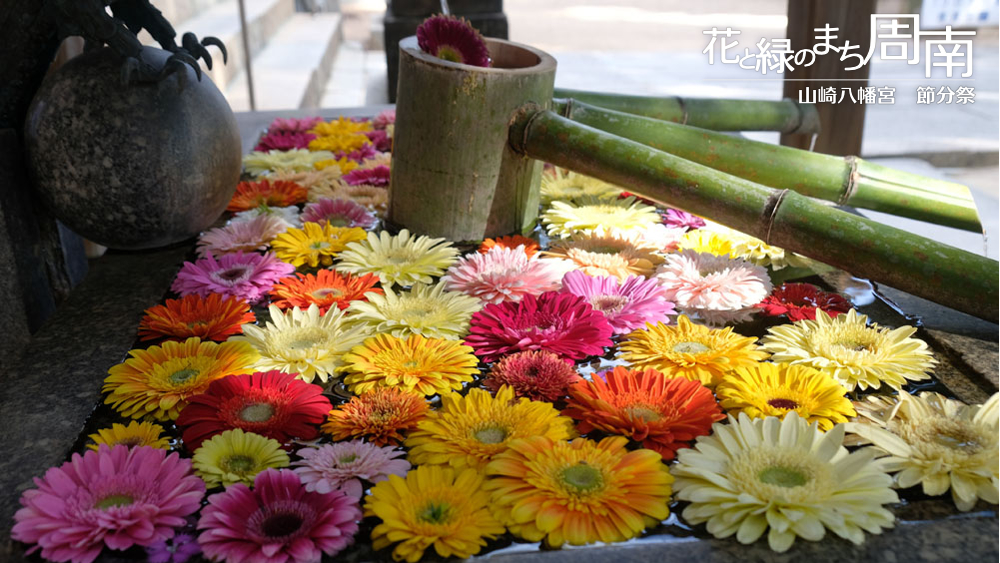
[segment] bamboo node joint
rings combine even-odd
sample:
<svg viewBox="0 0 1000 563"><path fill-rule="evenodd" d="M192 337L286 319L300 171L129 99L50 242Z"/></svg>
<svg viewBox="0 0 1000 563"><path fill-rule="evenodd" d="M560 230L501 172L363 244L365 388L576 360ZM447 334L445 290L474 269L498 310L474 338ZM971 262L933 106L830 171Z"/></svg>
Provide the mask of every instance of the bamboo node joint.
<svg viewBox="0 0 1000 563"><path fill-rule="evenodd" d="M768 198L765 204L762 216L766 218L762 230L764 234L763 241L767 244L771 244L770 239L771 232L779 207L790 190L786 189L773 192Z"/></svg>
<svg viewBox="0 0 1000 563"><path fill-rule="evenodd" d="M849 171L845 181L844 189L840 197L836 202L838 206L846 205L855 194L858 187L860 176L858 169L858 159L854 156L847 156L845 159L849 166Z"/></svg>

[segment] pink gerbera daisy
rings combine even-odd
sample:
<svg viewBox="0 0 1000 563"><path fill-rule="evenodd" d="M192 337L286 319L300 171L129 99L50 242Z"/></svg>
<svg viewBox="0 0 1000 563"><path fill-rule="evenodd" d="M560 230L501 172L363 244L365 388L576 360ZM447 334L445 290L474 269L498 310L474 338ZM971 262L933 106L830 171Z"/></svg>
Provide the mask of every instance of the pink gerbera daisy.
<svg viewBox="0 0 1000 563"><path fill-rule="evenodd" d="M388 187L390 179L390 167L385 165L381 165L368 169L356 169L344 175L342 178L348 185L370 185L380 187Z"/></svg>
<svg viewBox="0 0 1000 563"><path fill-rule="evenodd" d="M536 256L529 258L522 245L515 248L494 247L484 254L476 252L462 258L448 269L447 274L442 278L448 291L458 291L477 298L484 303L498 303L506 301L519 301L524 295L537 295L549 291L555 291L560 288L563 275L571 267L567 261L555 259L541 259Z"/></svg>
<svg viewBox="0 0 1000 563"><path fill-rule="evenodd" d="M312 129L318 124L324 120L320 117L311 117L309 118L276 118L268 127L268 132L278 131L285 132L306 132Z"/></svg>
<svg viewBox="0 0 1000 563"><path fill-rule="evenodd" d="M391 151L392 141L387 132L383 129L377 129L364 133L374 146L377 151L386 152Z"/></svg>
<svg viewBox="0 0 1000 563"><path fill-rule="evenodd" d="M482 67L489 67L491 63L489 52L481 35L467 20L448 15L437 15L426 19L417 29L416 33L420 50L444 60Z"/></svg>
<svg viewBox="0 0 1000 563"><path fill-rule="evenodd" d="M706 224L702 218L678 209L668 208L662 213L663 223L669 227L682 228L689 230L697 229L705 226Z"/></svg>
<svg viewBox="0 0 1000 563"><path fill-rule="evenodd" d="M365 143L360 147L349 152L341 151L337 151L334 158L338 160L346 158L347 159L359 163L363 162L365 160L376 157L380 154L374 145L370 143Z"/></svg>
<svg viewBox="0 0 1000 563"><path fill-rule="evenodd" d="M624 334L645 326L646 323L661 323L669 324L669 315L674 314L674 305L664 297L665 291L655 280L648 280L640 276L630 276L621 282L615 277L591 277L580 271L575 271L567 273L562 282L563 286L562 291L583 297L597 310L602 312L608 320L614 330L614 334Z"/></svg>
<svg viewBox="0 0 1000 563"><path fill-rule="evenodd" d="M300 218L305 222L324 223L328 222L335 227L358 227L366 229L370 229L376 225L377 221L376 217L363 206L353 201L341 199L320 198L316 202L306 205Z"/></svg>
<svg viewBox="0 0 1000 563"><path fill-rule="evenodd" d="M102 444L97 450L73 455L70 460L59 467L49 468L44 477L33 480L37 488L24 491L20 500L22 506L14 516L15 524L11 531L12 539L35 545L28 553L40 548L42 557L55 562L91 563L105 546L118 551L136 545L147 546L173 537L175 528L185 524L185 517L198 510L206 488L203 481L191 473L191 462L165 450L146 446L117 445L112 447Z"/></svg>
<svg viewBox="0 0 1000 563"><path fill-rule="evenodd" d="M253 150L262 152L279 151L286 151L296 149L308 149L309 142L316 139L316 135L308 132L275 130L273 131L269 130L266 134L261 137Z"/></svg>
<svg viewBox="0 0 1000 563"><path fill-rule="evenodd" d="M354 498L361 499L364 489L360 480L375 483L387 480L389 475L405 476L411 465L404 459L396 459L405 455L405 451L390 446L380 447L373 444L357 440L353 441L322 445L318 448L306 447L295 452L303 459L292 463L307 491L322 493L340 491Z"/></svg>
<svg viewBox="0 0 1000 563"><path fill-rule="evenodd" d="M199 257L203 258L210 253L216 257L241 251L244 252L263 251L267 249L272 239L287 230L286 222L272 215L260 215L247 221L231 223L223 227L212 229L204 233L199 240L197 249Z"/></svg>
<svg viewBox="0 0 1000 563"><path fill-rule="evenodd" d="M382 130L386 129L388 125L395 123L396 114L395 109L386 109L379 113L372 121L373 127L377 130Z"/></svg>
<svg viewBox="0 0 1000 563"><path fill-rule="evenodd" d="M244 300L252 304L261 300L278 280L294 272L295 267L277 259L273 253L263 254L237 252L216 259L211 254L195 262L185 262L170 289L182 295L197 294L203 297L216 293Z"/></svg>
<svg viewBox="0 0 1000 563"><path fill-rule="evenodd" d="M838 293L830 293L821 291L813 285L805 283L786 283L776 289L758 305L763 315L772 316L786 315L789 320L793 322L807 319L814 321L817 309L823 310L831 317L848 312L853 305Z"/></svg>
<svg viewBox="0 0 1000 563"><path fill-rule="evenodd" d="M566 396L571 385L581 379L574 367L568 364L555 354L545 351L525 351L506 356L494 365L489 375L483 382L484 386L495 393L505 384L513 389L516 396L538 401L554 402Z"/></svg>
<svg viewBox="0 0 1000 563"><path fill-rule="evenodd" d="M547 292L538 296L526 295L520 301L486 305L483 310L472 316L470 333L465 342L473 347L476 355L489 363L508 353L529 350L548 350L567 360L575 360L604 353L604 347L612 345L611 337L613 329L603 314L592 307L584 298L569 294L556 292Z"/></svg>
<svg viewBox="0 0 1000 563"><path fill-rule="evenodd" d="M744 260L687 250L666 256L664 263L657 268L656 278L665 290L664 297L675 303L677 308L687 314L697 314L706 324L717 325L750 320L756 310L755 306L771 293L772 285L765 269Z"/></svg>
<svg viewBox="0 0 1000 563"><path fill-rule="evenodd" d="M194 556L201 554L201 549L193 535L182 533L178 533L172 538L151 545L146 548L148 563L185 563Z"/></svg>
<svg viewBox="0 0 1000 563"><path fill-rule="evenodd" d="M362 515L356 499L338 492L327 494L306 491L295 471L267 469L256 476L252 490L242 483L232 484L223 492L210 496L197 527L203 532L197 537L205 556L211 560L229 563L256 562L311 563L319 561L325 555L332 556L352 543Z"/></svg>

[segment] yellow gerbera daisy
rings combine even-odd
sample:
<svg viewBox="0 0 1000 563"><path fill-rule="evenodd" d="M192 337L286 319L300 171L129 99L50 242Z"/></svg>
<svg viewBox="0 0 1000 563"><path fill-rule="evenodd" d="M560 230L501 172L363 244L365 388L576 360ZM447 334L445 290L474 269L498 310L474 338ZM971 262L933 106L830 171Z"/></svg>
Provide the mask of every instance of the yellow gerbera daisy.
<svg viewBox="0 0 1000 563"><path fill-rule="evenodd" d="M927 373L936 363L926 343L911 337L916 331L916 327L904 326L891 330L874 324L867 326L867 317L853 309L847 313L832 317L818 309L815 320L803 320L790 324L770 328L760 344L772 353L772 361L806 365L829 374L849 390L879 388L884 384L897 390L909 381L925 380L931 376Z"/></svg>
<svg viewBox="0 0 1000 563"><path fill-rule="evenodd" d="M253 484L255 476L266 469L288 467L290 460L288 454L281 449L281 444L276 440L238 429L231 429L218 434L207 440L193 453L192 464L195 474L202 478L208 488L222 486L227 487L235 483L243 483L249 486Z"/></svg>
<svg viewBox="0 0 1000 563"><path fill-rule="evenodd" d="M771 267L774 271L790 266L800 267L808 265L806 260L779 247L770 245L761 240L736 230L709 221L707 227L687 232L679 245L682 250L690 249L700 252L706 252L719 255L727 255L733 258L740 258L764 267Z"/></svg>
<svg viewBox="0 0 1000 563"><path fill-rule="evenodd" d="M541 217L550 237L567 238L575 233L592 231L600 227L609 228L618 228L626 231L637 229L647 228L659 223L661 219L655 208L638 202L634 197L612 200L602 200L591 197L582 197L573 202L554 201Z"/></svg>
<svg viewBox="0 0 1000 563"><path fill-rule="evenodd" d="M541 180L540 192L542 205L548 205L555 201L569 202L585 197L591 197L601 200L612 200L617 199L622 190L616 186L598 179L586 176L578 173L557 168L553 171L544 173Z"/></svg>
<svg viewBox="0 0 1000 563"><path fill-rule="evenodd" d="M864 542L864 532L877 533L894 525L894 514L881 505L898 502L898 496L890 487L892 480L874 460L874 450L868 447L850 454L842 445L845 426L837 425L825 433L791 412L782 421L775 417L752 419L742 412L738 418L730 417L729 424L715 423L712 435L698 437L695 447L678 451L678 462L672 469L676 498L690 502L681 515L691 524L707 523L707 531L719 539L734 535L741 544L753 543L768 530L768 544L773 551L783 552L789 549L797 537L816 542L824 537L827 529L856 544Z"/></svg>
<svg viewBox="0 0 1000 563"><path fill-rule="evenodd" d="M157 421L176 420L188 397L205 392L212 381L233 374L249 373L259 356L250 345L240 342L202 342L198 337L192 337L183 342L167 342L144 350L138 349L129 351L130 357L123 363L110 368L102 389L110 395L104 400L124 416L139 419L147 416Z"/></svg>
<svg viewBox="0 0 1000 563"><path fill-rule="evenodd" d="M337 272L358 274L369 273L378 275L384 288L396 284L408 286L418 283L433 283L432 277L440 276L457 260L458 250L443 238L432 238L425 236L413 237L408 230L402 229L398 235L392 236L386 231L368 233L366 240L348 245L348 249L341 254L340 261L336 268Z"/></svg>
<svg viewBox="0 0 1000 563"><path fill-rule="evenodd" d="M708 387L714 387L724 375L740 367L749 367L768 358L768 354L757 348L754 338L741 336L730 327L722 329L714 329L692 323L683 315L679 315L676 326L668 326L660 322L655 326L647 323L646 328L631 332L619 347L622 359L637 369L654 368L669 377L683 377L700 382Z"/></svg>
<svg viewBox="0 0 1000 563"><path fill-rule="evenodd" d="M370 140L364 135L345 135L323 136L318 137L309 142L309 150L314 151L328 151L336 153L340 152L345 153L359 149L366 144L371 144Z"/></svg>
<svg viewBox="0 0 1000 563"><path fill-rule="evenodd" d="M316 124L309 132L320 137L335 136L360 135L364 137L363 133L373 130L373 124L369 121L356 121L346 117L341 116L328 122L321 122Z"/></svg>
<svg viewBox="0 0 1000 563"><path fill-rule="evenodd" d="M817 423L823 431L829 430L834 424L846 422L856 414L851 401L845 396L847 391L838 382L828 375L806 366L769 363L758 363L752 366L738 368L724 375L716 388L716 393L723 408L732 415L743 411L752 418L764 418L770 416L781 418L791 412L795 412L810 423Z"/></svg>
<svg viewBox="0 0 1000 563"><path fill-rule="evenodd" d="M334 307L321 316L317 305L313 304L306 310L294 307L284 312L275 305L269 306L270 320L264 328L251 324L242 324L243 336L230 337L230 341L241 341L253 346L261 355L254 366L258 371L279 370L286 373L296 373L304 382L311 382L317 378L325 383L342 364L342 355L363 341L368 336L364 326L346 326L343 311Z"/></svg>
<svg viewBox="0 0 1000 563"><path fill-rule="evenodd" d="M113 423L112 427L99 429L97 433L87 436L93 441L87 447L92 450L97 451L100 444L111 446L122 444L129 447L140 446L148 446L160 449L169 449L170 445L168 437L161 436L165 428L159 425L149 422L130 421L127 426L119 423Z"/></svg>
<svg viewBox="0 0 1000 563"><path fill-rule="evenodd" d="M438 466L422 466L408 472L405 479L395 475L375 485L365 500L364 515L377 517L382 521L372 530L371 537L374 549L379 550L397 543L393 551L393 560L414 563L421 558L427 548L433 546L439 556L465 559L479 552L488 539L493 539L504 533L504 526L497 521L488 507L489 493L483 490L483 477L471 468L460 472Z"/></svg>
<svg viewBox="0 0 1000 563"><path fill-rule="evenodd" d="M398 387L408 391L416 391L426 396L462 389L463 383L472 381L474 373L478 373L478 359L473 353L473 349L457 341L437 338L426 338L418 334L402 338L386 334L379 334L368 339L361 345L355 347L343 357L345 375L344 380L352 393L360 395L378 386Z"/></svg>
<svg viewBox="0 0 1000 563"><path fill-rule="evenodd" d="M906 488L921 484L925 495L942 495L950 489L952 498L959 510L968 512L979 499L998 505L998 403L1000 395L995 394L983 404L969 406L936 393L926 392L918 396L902 393L894 398L874 397L858 405L859 422L847 424L847 430L858 435L886 456L879 460L885 470L895 473L895 487Z"/></svg>
<svg viewBox="0 0 1000 563"><path fill-rule="evenodd" d="M356 227L336 227L327 223L323 225L311 222L306 222L301 229L297 228L291 228L276 237L270 244L280 259L297 267L305 265L314 268L321 266L326 267L332 265L334 256L341 252L350 243L366 239L367 233L364 229Z"/></svg>
<svg viewBox="0 0 1000 563"><path fill-rule="evenodd" d="M345 174L359 167L359 163L346 157L343 157L339 159L329 159L320 161L315 163L315 169L320 171L335 170L341 174Z"/></svg>
<svg viewBox="0 0 1000 563"><path fill-rule="evenodd" d="M697 252L709 253L720 256L732 256L732 241L728 238L723 236L719 233L705 228L687 231L678 243L678 250L693 250Z"/></svg>
<svg viewBox="0 0 1000 563"><path fill-rule="evenodd" d="M498 455L486 466L486 473L492 476L485 487L491 491L496 513L512 533L530 541L543 541L554 548L564 544L581 545L594 542L618 542L637 536L647 527L654 526L668 516L672 479L658 452L642 449L628 452L626 437L609 437L597 442L582 438L568 442L551 440L543 435L513 441L506 451Z"/></svg>
<svg viewBox="0 0 1000 563"><path fill-rule="evenodd" d="M612 232L599 229L592 232L574 235L568 240L554 243L543 255L570 260L578 269L591 276L612 276L623 280L632 275L648 277L654 273L656 266L663 262L663 258L656 253L659 249L642 239L639 233L616 230Z"/></svg>
<svg viewBox="0 0 1000 563"><path fill-rule="evenodd" d="M243 166L247 173L257 177L273 171L280 171L285 170L299 172L312 170L316 162L334 158L333 153L328 151L312 151L304 149L294 149L287 151L273 151L267 152L255 151L243 156Z"/></svg>
<svg viewBox="0 0 1000 563"><path fill-rule="evenodd" d="M456 340L468 333L470 318L483 307L478 299L458 292L446 292L442 281L434 285L415 284L410 290L397 293L391 288L386 288L383 295L367 294L368 301L353 301L346 311L349 322L362 325L370 333L386 333L398 337L404 337L412 334Z"/></svg>
<svg viewBox="0 0 1000 563"><path fill-rule="evenodd" d="M556 441L569 439L575 435L572 419L562 416L550 403L534 401L524 398L515 398L514 390L508 386L502 386L493 398L485 389L471 389L465 397L455 392L442 396L442 408L431 412L408 437L405 444L410 449L409 460L415 465L449 465L457 469L471 467L480 470L497 454L507 449L510 442L519 438L534 436L544 436Z"/></svg>

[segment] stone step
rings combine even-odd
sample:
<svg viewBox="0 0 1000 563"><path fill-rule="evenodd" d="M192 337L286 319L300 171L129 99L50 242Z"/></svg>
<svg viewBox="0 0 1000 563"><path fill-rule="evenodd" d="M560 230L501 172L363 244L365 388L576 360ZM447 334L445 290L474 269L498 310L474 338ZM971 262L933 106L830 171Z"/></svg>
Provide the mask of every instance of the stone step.
<svg viewBox="0 0 1000 563"><path fill-rule="evenodd" d="M335 13L296 13L277 31L264 49L253 58L252 67L257 110L271 110L319 107L342 36L342 15ZM223 91L234 111L246 111L250 109L245 70L241 70Z"/></svg>

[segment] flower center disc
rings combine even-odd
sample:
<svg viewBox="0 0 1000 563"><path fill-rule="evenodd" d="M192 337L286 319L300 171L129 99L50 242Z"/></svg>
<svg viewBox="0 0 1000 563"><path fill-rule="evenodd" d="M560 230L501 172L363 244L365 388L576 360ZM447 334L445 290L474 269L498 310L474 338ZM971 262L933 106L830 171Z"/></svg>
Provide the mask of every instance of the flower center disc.
<svg viewBox="0 0 1000 563"><path fill-rule="evenodd" d="M672 351L679 353L698 354L710 351L709 347L699 342L684 341L686 342L679 342L672 347Z"/></svg>
<svg viewBox="0 0 1000 563"><path fill-rule="evenodd" d="M432 501L427 504L418 514L418 518L423 521L435 524L440 524L445 522L449 516L450 508L448 504L443 502L436 503Z"/></svg>
<svg viewBox="0 0 1000 563"><path fill-rule="evenodd" d="M124 445L128 447L132 447L140 445L144 442L140 437L136 436L126 438L122 439L115 443L119 445Z"/></svg>
<svg viewBox="0 0 1000 563"><path fill-rule="evenodd" d="M217 273L217 277L221 279L228 282L232 282L237 280L245 276L247 268L243 267L235 267Z"/></svg>
<svg viewBox="0 0 1000 563"><path fill-rule="evenodd" d="M566 484L581 492L591 490L601 486L604 482L600 471L584 462L580 462L575 465L566 468L562 471L561 480Z"/></svg>
<svg viewBox="0 0 1000 563"><path fill-rule="evenodd" d="M292 341L288 346L293 349L302 350L310 348L316 345L319 339L306 337Z"/></svg>
<svg viewBox="0 0 1000 563"><path fill-rule="evenodd" d="M340 227L345 227L349 225L349 221L345 218L341 216L331 216L327 217L327 221L331 226Z"/></svg>
<svg viewBox="0 0 1000 563"><path fill-rule="evenodd" d="M311 293L312 297L319 299L323 299L331 295L335 298L343 297L344 293L340 290L335 288L323 288L316 290Z"/></svg>
<svg viewBox="0 0 1000 563"><path fill-rule="evenodd" d="M329 248L331 246L329 242L325 241L315 241L310 246L312 249L321 250Z"/></svg>
<svg viewBox="0 0 1000 563"><path fill-rule="evenodd" d="M255 403L242 408L239 414L240 419L247 422L264 422L269 420L274 414L274 409L272 405L267 403Z"/></svg>
<svg viewBox="0 0 1000 563"><path fill-rule="evenodd" d="M758 474L758 478L761 482L772 485L788 488L796 487L805 485L809 480L808 476L799 470L792 468L780 466L772 466L764 469Z"/></svg>
<svg viewBox="0 0 1000 563"><path fill-rule="evenodd" d="M482 443L487 444L498 444L503 442L507 436L507 432L505 429L495 426L480 429L473 434L475 438Z"/></svg>
<svg viewBox="0 0 1000 563"><path fill-rule="evenodd" d="M933 435L932 440L936 443L955 450L959 450L968 453L974 453L982 448L982 444L978 441L976 436L961 429L940 429Z"/></svg>
<svg viewBox="0 0 1000 563"><path fill-rule="evenodd" d="M767 404L775 408L787 410L792 410L798 408L799 404L795 401L790 399L775 398L767 401Z"/></svg>
<svg viewBox="0 0 1000 563"><path fill-rule="evenodd" d="M268 517L262 524L262 530L264 534L272 538L277 538L287 536L299 530L303 522L303 518L297 514L291 513L277 513Z"/></svg>
<svg viewBox="0 0 1000 563"><path fill-rule="evenodd" d="M97 509L106 510L112 507L126 506L131 504L135 501L131 496L124 494L113 494L99 500L95 505Z"/></svg>
<svg viewBox="0 0 1000 563"><path fill-rule="evenodd" d="M344 464L353 462L357 460L359 456L354 453L352 453L342 457L338 460L340 463L344 463Z"/></svg>
<svg viewBox="0 0 1000 563"><path fill-rule="evenodd" d="M661 415L650 407L642 405L633 405L624 409L627 414L634 419L640 419L646 422L653 422L661 419Z"/></svg>
<svg viewBox="0 0 1000 563"><path fill-rule="evenodd" d="M615 295L602 295L600 296L596 296L591 299L591 303L594 308L599 311L616 313L622 310L629 300L627 297Z"/></svg>
<svg viewBox="0 0 1000 563"><path fill-rule="evenodd" d="M169 377L172 383L179 384L183 383L195 376L200 372L198 370L189 368L185 368L172 373Z"/></svg>
<svg viewBox="0 0 1000 563"><path fill-rule="evenodd" d="M244 473L253 469L255 465L254 461L251 457L243 455L234 455L225 459L223 465L229 470L234 473Z"/></svg>
<svg viewBox="0 0 1000 563"><path fill-rule="evenodd" d="M447 61L459 63L463 63L464 61L462 56L458 49L452 47L447 45L442 45L438 47L436 55L439 58Z"/></svg>

